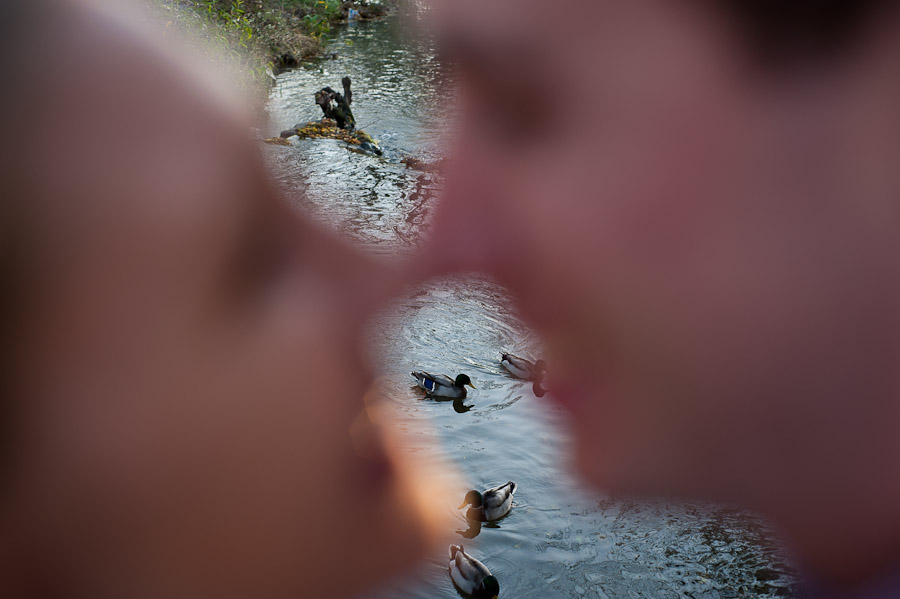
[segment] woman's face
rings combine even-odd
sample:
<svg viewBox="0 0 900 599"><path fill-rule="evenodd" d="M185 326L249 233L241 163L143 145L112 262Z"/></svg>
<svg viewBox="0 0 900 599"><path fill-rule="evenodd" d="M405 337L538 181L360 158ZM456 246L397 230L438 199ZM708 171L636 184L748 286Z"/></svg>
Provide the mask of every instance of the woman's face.
<svg viewBox="0 0 900 599"><path fill-rule="evenodd" d="M358 332L374 304L390 290L392 275L296 216L270 188L246 132L210 94L114 28L75 20L61 42L62 60L43 76L67 92L65 100L49 94L42 99L47 115L73 114L66 133L41 149L42 171L28 173L36 193L40 276L28 326L20 383L26 404L20 419L24 431L16 480L17 524L28 544L21 553L45 563L41 579L98 596L346 596L395 572L420 554L435 530L423 497L430 488L427 478L397 460L369 419L362 400L373 378L360 359ZM51 125L38 122L36 136Z"/></svg>

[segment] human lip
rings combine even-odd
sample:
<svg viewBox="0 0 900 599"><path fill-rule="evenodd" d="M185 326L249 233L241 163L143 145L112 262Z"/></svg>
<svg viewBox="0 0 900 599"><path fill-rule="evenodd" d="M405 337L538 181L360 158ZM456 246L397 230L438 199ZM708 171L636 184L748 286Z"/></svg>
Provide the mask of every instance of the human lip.
<svg viewBox="0 0 900 599"><path fill-rule="evenodd" d="M363 405L349 429L351 440L358 458L357 462L360 479L368 489L373 484L385 484L397 476L397 467L395 449L382 424L383 413L386 409L380 401L380 384L376 381L371 384L364 394Z"/></svg>
<svg viewBox="0 0 900 599"><path fill-rule="evenodd" d="M395 464L387 443L384 432L378 424L373 423L369 416L368 412L364 407L350 427L350 435L358 460L356 460L357 472L360 480L366 488L370 488L374 484L384 483L392 479L395 473Z"/></svg>
<svg viewBox="0 0 900 599"><path fill-rule="evenodd" d="M563 376L559 378L554 377L552 385L546 392L548 397L555 402L572 412L577 412L587 403L589 396L586 389L581 385L576 384L577 378Z"/></svg>
<svg viewBox="0 0 900 599"><path fill-rule="evenodd" d="M571 393L566 386L557 383L553 388L546 391L546 396L556 403L564 407L571 409L570 406L575 403Z"/></svg>

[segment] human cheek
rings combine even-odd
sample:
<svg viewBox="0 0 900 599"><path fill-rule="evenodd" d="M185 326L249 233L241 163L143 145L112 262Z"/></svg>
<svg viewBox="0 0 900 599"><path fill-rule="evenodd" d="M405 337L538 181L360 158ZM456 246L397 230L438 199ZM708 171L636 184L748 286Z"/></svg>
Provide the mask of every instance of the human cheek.
<svg viewBox="0 0 900 599"><path fill-rule="evenodd" d="M302 580L313 573L331 575L329 557L339 552L342 535L335 533L335 523L364 507L354 503L364 490L353 486L359 481L360 461L354 450L349 428L361 409L365 377L354 365L353 349L340 329L340 310L331 296L328 285L307 269L300 269L266 305L254 328L228 346L237 348L233 359L228 361L219 410L231 410L238 434L217 441L223 444L218 453L230 455L226 476L238 483L228 490L228 499L236 511L229 518L253 523L244 540L255 539L253 556L241 556L244 569L270 580L272 595L286 594L284 585L310 585ZM231 538L238 556L242 538Z"/></svg>
<svg viewBox="0 0 900 599"><path fill-rule="evenodd" d="M373 382L373 374L365 359L364 331L366 323L380 304L402 281L395 272L369 260L352 248L339 244L329 236L301 229L307 240L302 255L289 273L279 294L268 307L261 336L266 339L268 360L278 365L277 378L284 381L281 389L274 389L275 396L287 397L290 409L300 420L306 431L305 445L320 461L332 458L358 460L349 431L365 408L363 399ZM321 449L331 446L329 456L322 455Z"/></svg>
<svg viewBox="0 0 900 599"><path fill-rule="evenodd" d="M298 454L305 455L317 454L317 450L330 445L336 450L345 450L349 445L348 427L362 406L362 399L368 380L368 373L361 365L352 333L346 329L346 321L352 317L341 307L348 305L335 296L329 284L307 270L302 270L293 276L267 308L256 335L257 351L251 369L251 384L258 385L265 395L259 398L272 403L272 418L293 421L298 434L295 438ZM328 458L318 454L317 460L307 463L311 468Z"/></svg>
<svg viewBox="0 0 900 599"><path fill-rule="evenodd" d="M291 413L298 419L289 432L294 440L297 456L293 463L307 491L295 498L289 517L303 522L302 539L316 549L298 567L303 577L312 571L315 585L340 577L343 592L348 593L358 585L366 585L411 562L435 534L437 524L446 530L445 515L438 517L420 495L431 490L434 482L427 473L412 471L409 461L398 455L391 434L371 423L380 420L379 404L370 373L359 358L359 325L375 307L360 305L358 296L373 298L374 288L393 275L338 247L331 247L327 268L311 267L306 284L297 285L273 318L282 348L273 353L290 357L281 360L280 375L302 385ZM373 556L369 548L375 541L382 550Z"/></svg>

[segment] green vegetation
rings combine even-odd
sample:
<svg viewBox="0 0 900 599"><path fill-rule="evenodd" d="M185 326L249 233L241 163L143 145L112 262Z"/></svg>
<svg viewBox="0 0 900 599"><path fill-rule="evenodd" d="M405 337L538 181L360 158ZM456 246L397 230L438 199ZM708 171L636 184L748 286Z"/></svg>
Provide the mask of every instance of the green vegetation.
<svg viewBox="0 0 900 599"><path fill-rule="evenodd" d="M278 71L297 66L300 61L318 54L321 50L323 39L335 25L345 20L351 8L358 9L363 17L375 17L385 13L387 0L382 1L302 0L146 0L152 7L162 13L167 32L185 30L190 33L199 32L208 45L206 52L211 64L226 59L240 68L238 85L262 96L267 85Z"/></svg>

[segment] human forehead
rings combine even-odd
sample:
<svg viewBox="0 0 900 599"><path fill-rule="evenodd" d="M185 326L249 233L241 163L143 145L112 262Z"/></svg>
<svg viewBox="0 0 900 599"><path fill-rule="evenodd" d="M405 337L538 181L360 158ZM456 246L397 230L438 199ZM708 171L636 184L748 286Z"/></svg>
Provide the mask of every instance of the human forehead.
<svg viewBox="0 0 900 599"><path fill-rule="evenodd" d="M579 24L587 24L592 27L604 25L602 20L590 21L600 17L613 15L629 4L607 0L558 0L551 4L538 0L431 0L432 25L447 25L495 35L503 35L505 30L534 32L541 31L547 36L578 28Z"/></svg>
<svg viewBox="0 0 900 599"><path fill-rule="evenodd" d="M640 34L644 27L654 27L663 22L675 23L685 17L696 20L707 19L715 15L712 11L704 10L702 4L697 2L675 3L658 0L560 0L550 3L539 0L433 0L427 23L443 40L462 38L480 39L486 47L492 43L498 46L504 46L513 41L523 39L530 44L550 47L561 42L566 46L597 43L610 36Z"/></svg>
<svg viewBox="0 0 900 599"><path fill-rule="evenodd" d="M194 221L226 214L234 207L233 199L245 190L258 169L239 119L216 100L217 95L199 80L192 79L189 70L153 46L129 35L129 30L108 23L98 28L87 19L76 19L60 44L66 57L51 67L43 79L39 114L77 114L79 118L66 120L65 136L53 131L60 123L48 118L35 123L36 136L54 140L40 150L42 163L52 165L52 176L37 177L44 197L52 204L58 222L65 221L67 226L91 225L96 233L102 223L151 225L156 222L168 229L188 220Z"/></svg>
<svg viewBox="0 0 900 599"><path fill-rule="evenodd" d="M441 52L449 59L467 66L471 63L498 69L526 61L537 67L536 61L551 62L559 50L584 43L585 39L579 31L586 30L582 14L573 22L562 16L584 4L587 12L593 15L602 12L599 5L605 3L583 3L578 0L562 0L554 5L552 11L536 2L530 1L489 0L482 3L471 0L435 0L427 25L434 32ZM556 19L565 19L562 24Z"/></svg>
<svg viewBox="0 0 900 599"><path fill-rule="evenodd" d="M593 78L623 75L622 71L648 64L669 64L678 70L691 62L705 62L702 56L721 48L724 32L714 13L703 9L699 3L673 3L650 0L631 2L596 0L564 0L551 6L541 2L505 0L436 0L431 22L441 53L470 73L481 73L492 80L512 77L542 79L544 84L583 85ZM548 94L561 90L547 89ZM638 72L629 77L640 77Z"/></svg>

